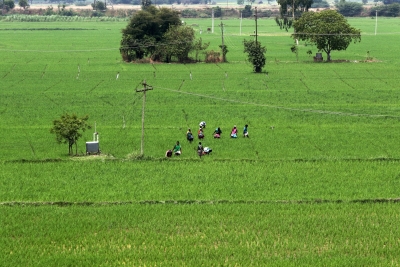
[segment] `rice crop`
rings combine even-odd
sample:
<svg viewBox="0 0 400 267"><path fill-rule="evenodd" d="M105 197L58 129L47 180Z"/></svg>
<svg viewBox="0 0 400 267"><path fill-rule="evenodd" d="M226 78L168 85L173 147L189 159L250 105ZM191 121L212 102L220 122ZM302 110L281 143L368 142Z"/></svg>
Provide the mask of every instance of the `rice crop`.
<svg viewBox="0 0 400 267"><path fill-rule="evenodd" d="M285 266L336 265L367 266L398 265L398 212L400 160L398 123L400 118L399 99L398 53L396 19L379 19L378 35L374 35L375 21L368 18L350 19L350 23L362 30L362 43L351 44L347 50L332 53L333 63L314 63L307 51L317 52L312 45L300 42L298 59L290 50L293 43L289 33L279 31L271 19L259 20L259 41L267 47L267 64L263 74L254 74L243 53L243 39L253 38L254 20L243 20L240 36L239 19L223 20L228 63L162 64L155 62L144 64L122 62L119 52L119 43L126 21L21 21L22 17L13 21L2 21L0 25L0 137L0 224L2 261L11 266L81 265L199 266L204 265L280 265ZM53 121L65 112L88 115L100 138L101 156L85 156L85 142L92 140L94 129L86 131L78 143L78 156L68 157L68 145L58 145L49 131ZM216 26L213 34L206 31L212 25L210 20L184 19L187 25L194 25L197 36L210 43L209 49L219 50L221 31ZM211 155L199 158L196 152L197 137L193 143L186 142L185 133L189 127L195 132L203 119L207 124L203 145L213 148ZM154 88L146 94L144 156L140 155L143 95L134 90L142 88L143 79ZM182 156L166 159L163 155L179 140L182 144ZM228 134L235 124L239 130L239 137L233 140ZM216 127L222 128L222 138L214 139L212 135ZM249 139L241 135L244 124L249 124Z"/></svg>

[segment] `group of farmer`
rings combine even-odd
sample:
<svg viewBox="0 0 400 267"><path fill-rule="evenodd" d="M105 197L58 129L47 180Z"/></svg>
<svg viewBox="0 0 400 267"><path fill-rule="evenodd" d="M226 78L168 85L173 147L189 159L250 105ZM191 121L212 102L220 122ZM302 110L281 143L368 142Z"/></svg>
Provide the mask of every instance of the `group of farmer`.
<svg viewBox="0 0 400 267"><path fill-rule="evenodd" d="M172 150L168 150L166 153L167 158L172 156L172 154L179 156L180 154L181 156L182 149L179 141L177 141ZM197 148L197 153L200 157L204 155L209 155L212 151L212 149L208 147L203 147L202 143L200 141ZM204 139L205 135L204 134L204 130L206 127L206 123L207 122L203 121L199 123L199 129L197 133L198 139L200 140ZM221 138L222 132L221 127L217 127L213 133L213 137L217 139ZM189 128L186 134L187 141L191 142L194 141L194 137L192 132L190 128ZM237 138L238 136L238 131L236 126L235 124L231 131L230 136L232 138ZM249 138L248 127L247 123L243 129L243 137L245 137Z"/></svg>
<svg viewBox="0 0 400 267"><path fill-rule="evenodd" d="M204 130L206 126L206 122L203 121L199 123L198 138L199 140L204 139ZM231 131L230 136L232 138L237 138L238 134L238 130L235 124ZM213 137L216 138L220 138L222 133L222 131L220 127L219 127L217 128L216 128L213 134ZM189 128L186 134L188 142L192 142L194 139L193 134L190 129ZM248 125L246 124L243 129L243 137L249 137L248 130Z"/></svg>

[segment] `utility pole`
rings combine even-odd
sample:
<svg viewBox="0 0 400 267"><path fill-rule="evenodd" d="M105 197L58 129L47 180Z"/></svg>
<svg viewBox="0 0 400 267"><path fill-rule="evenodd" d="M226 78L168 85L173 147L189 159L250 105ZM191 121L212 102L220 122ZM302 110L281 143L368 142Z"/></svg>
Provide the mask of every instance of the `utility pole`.
<svg viewBox="0 0 400 267"><path fill-rule="evenodd" d="M212 8L212 33L214 33L214 8Z"/></svg>
<svg viewBox="0 0 400 267"><path fill-rule="evenodd" d="M141 145L141 155L144 155L144 121L145 109L146 91L151 90L153 90L153 87L148 85L146 82L146 80L144 80L142 84L145 87L141 89L136 89L136 92L143 92L143 97L142 114L142 128Z"/></svg>
<svg viewBox="0 0 400 267"><path fill-rule="evenodd" d="M224 38L224 24L222 22L222 17L221 19L221 23L220 23L222 38L222 44L221 46L223 58L222 60L223 62L227 61L225 59L225 54L224 49L225 51Z"/></svg>
<svg viewBox="0 0 400 267"><path fill-rule="evenodd" d="M376 17L375 30L375 36L377 33L377 16L378 10L376 10Z"/></svg>
<svg viewBox="0 0 400 267"><path fill-rule="evenodd" d="M240 37L242 33L242 10L240 13Z"/></svg>
<svg viewBox="0 0 400 267"><path fill-rule="evenodd" d="M257 27L257 7L255 7L255 16L254 14L255 20L255 24L256 28L255 29L255 34L253 35L249 35L251 36L255 36L256 46L257 48L258 44L257 37L258 36Z"/></svg>

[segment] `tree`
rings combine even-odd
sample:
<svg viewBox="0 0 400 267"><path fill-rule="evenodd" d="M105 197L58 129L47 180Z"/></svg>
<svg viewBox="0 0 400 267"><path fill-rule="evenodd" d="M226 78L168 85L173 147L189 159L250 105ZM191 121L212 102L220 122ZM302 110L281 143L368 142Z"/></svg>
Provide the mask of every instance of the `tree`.
<svg viewBox="0 0 400 267"><path fill-rule="evenodd" d="M188 58L189 53L193 50L193 42L195 37L195 33L193 27L175 25L170 27L164 35L163 41L165 42L165 45L159 47L165 52L166 57L167 55L169 61L171 57L176 57L179 62L183 62L187 61L189 57Z"/></svg>
<svg viewBox="0 0 400 267"><path fill-rule="evenodd" d="M373 8L370 9L370 16L375 16L376 12L377 11L378 11L377 15L380 16L395 17L400 15L400 4L396 3L393 4L377 6Z"/></svg>
<svg viewBox="0 0 400 267"><path fill-rule="evenodd" d="M361 3L351 2L343 2L345 1L341 2L336 5L337 9L338 12L344 16L347 17L357 16L360 15L363 9L363 5Z"/></svg>
<svg viewBox="0 0 400 267"><path fill-rule="evenodd" d="M288 29L292 27L292 25L296 18L300 16L303 12L307 12L313 3L313 0L277 0L278 5L280 5L280 14L279 16L275 18L275 20L280 29L284 29L288 32Z"/></svg>
<svg viewBox="0 0 400 267"><path fill-rule="evenodd" d="M247 17L251 17L253 12L251 9L251 5L246 5L244 9L242 11L242 17L247 18Z"/></svg>
<svg viewBox="0 0 400 267"><path fill-rule="evenodd" d="M13 0L5 0L3 5L3 3L0 4L1 9L6 9L7 12L15 7L15 4Z"/></svg>
<svg viewBox="0 0 400 267"><path fill-rule="evenodd" d="M198 61L198 56L200 51L205 51L208 47L210 43L211 42L205 43L203 45L202 38L199 38L198 40L194 42L193 47L194 52L195 50L195 60Z"/></svg>
<svg viewBox="0 0 400 267"><path fill-rule="evenodd" d="M126 28L122 30L122 37L120 49L120 53L125 61L130 61L143 58L145 56L150 56L156 51L156 43L160 42L170 26L177 25L181 25L181 20L177 11L166 8L157 9L155 6L150 6L143 10L139 11L133 15Z"/></svg>
<svg viewBox="0 0 400 267"><path fill-rule="evenodd" d="M99 1L94 1L96 2L91 4L91 5L93 9L93 10L102 11L106 10L106 6L105 2Z"/></svg>
<svg viewBox="0 0 400 267"><path fill-rule="evenodd" d="M265 55L266 49L265 47L261 46L260 42L243 40L244 46L244 52L248 54L248 60L253 66L253 68L254 72L259 73L261 72L266 63L266 59Z"/></svg>
<svg viewBox="0 0 400 267"><path fill-rule="evenodd" d="M27 0L19 0L18 4L21 8L25 9L29 7L29 4Z"/></svg>
<svg viewBox="0 0 400 267"><path fill-rule="evenodd" d="M237 0L237 4L239 5L243 5L244 4L244 0Z"/></svg>
<svg viewBox="0 0 400 267"><path fill-rule="evenodd" d="M293 39L297 39L314 43L319 51L323 51L327 53L327 61L331 60L330 52L334 50L340 51L341 50L346 50L349 45L353 40L355 43L361 41L361 37L360 30L350 26L344 16L333 10L325 10L317 13L311 12L303 13L299 20L294 22L294 27L295 33L291 35Z"/></svg>
<svg viewBox="0 0 400 267"><path fill-rule="evenodd" d="M146 10L146 8L152 5L152 4L151 0L141 0L141 6L142 10Z"/></svg>
<svg viewBox="0 0 400 267"><path fill-rule="evenodd" d="M226 59L226 55L229 51L226 45L222 45L222 44L218 46L221 48L222 54L222 62L226 62L227 61Z"/></svg>
<svg viewBox="0 0 400 267"><path fill-rule="evenodd" d="M218 6L217 5L214 9L214 17L221 17L222 15L222 9Z"/></svg>
<svg viewBox="0 0 400 267"><path fill-rule="evenodd" d="M56 139L58 143L67 143L69 148L69 154L72 155L72 147L75 143L76 151L77 155L77 143L78 139L82 136L82 132L86 130L92 128L87 123L88 115L80 118L75 114L71 115L67 113L62 115L60 119L53 120L53 126L50 130L50 132L56 135Z"/></svg>

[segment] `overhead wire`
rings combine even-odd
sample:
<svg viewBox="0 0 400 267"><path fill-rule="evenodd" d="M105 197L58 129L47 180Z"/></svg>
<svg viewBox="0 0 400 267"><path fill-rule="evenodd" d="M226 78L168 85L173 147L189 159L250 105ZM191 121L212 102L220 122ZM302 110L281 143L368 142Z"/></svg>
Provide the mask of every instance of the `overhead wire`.
<svg viewBox="0 0 400 267"><path fill-rule="evenodd" d="M305 109L288 107L275 105L258 103L243 101L235 99L231 99L214 96L196 93L182 91L164 87L154 87L155 88L160 89L176 93L185 94L194 96L199 97L206 98L223 101L247 105L271 108L285 110L303 112L318 113L322 114L335 115L343 116L360 117L384 118L389 118L400 119L400 116L391 115L377 114L355 113L335 111L320 110L314 109Z"/></svg>

